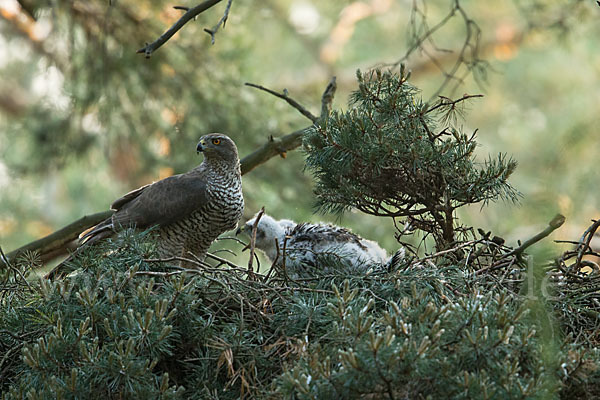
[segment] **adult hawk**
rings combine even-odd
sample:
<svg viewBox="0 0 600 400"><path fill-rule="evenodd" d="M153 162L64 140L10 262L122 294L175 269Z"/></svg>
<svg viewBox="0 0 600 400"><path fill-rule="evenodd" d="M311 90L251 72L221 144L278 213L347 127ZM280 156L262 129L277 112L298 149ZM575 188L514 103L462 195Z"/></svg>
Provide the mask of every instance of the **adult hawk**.
<svg viewBox="0 0 600 400"><path fill-rule="evenodd" d="M204 160L200 165L186 173L175 175L131 191L113 203L110 208L116 211L112 216L99 224L83 235L76 253L82 248L125 228L132 227L143 229L157 226L158 251L161 257L179 257L190 258L188 252L203 260L209 247L221 233L235 228L243 212L244 204L242 193L240 162L236 146L230 138L224 134L214 133L203 136L197 146L197 153L204 152ZM50 277L55 274L56 268L46 276Z"/></svg>
<svg viewBox="0 0 600 400"><path fill-rule="evenodd" d="M355 271L365 272L370 268L376 265L382 265L389 268L396 263L404 259L405 251L403 247L391 257L376 242L365 239L345 228L330 224L297 223L288 219L277 220L264 213L258 222L256 234L255 246L266 254L269 259L281 267L285 264L286 271L293 278L315 275L315 268L322 272L327 272L330 266L337 264ZM257 215L244 224L236 233L244 233L251 234Z"/></svg>

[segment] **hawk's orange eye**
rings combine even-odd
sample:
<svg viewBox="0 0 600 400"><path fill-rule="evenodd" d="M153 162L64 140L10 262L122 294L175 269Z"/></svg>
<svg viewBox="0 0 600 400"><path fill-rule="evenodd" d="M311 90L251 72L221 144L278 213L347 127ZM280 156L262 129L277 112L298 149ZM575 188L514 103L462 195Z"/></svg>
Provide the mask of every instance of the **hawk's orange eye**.
<svg viewBox="0 0 600 400"><path fill-rule="evenodd" d="M215 145L219 145L221 142L221 140L219 139L212 139L212 143Z"/></svg>

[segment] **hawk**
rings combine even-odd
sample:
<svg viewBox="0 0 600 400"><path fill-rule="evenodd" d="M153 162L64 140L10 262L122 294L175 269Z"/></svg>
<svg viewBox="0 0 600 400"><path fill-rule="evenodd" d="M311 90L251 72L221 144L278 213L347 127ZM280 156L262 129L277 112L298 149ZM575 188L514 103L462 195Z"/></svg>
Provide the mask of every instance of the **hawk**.
<svg viewBox="0 0 600 400"><path fill-rule="evenodd" d="M116 211L111 217L100 223L81 236L80 245L75 254L82 248L104 238L112 236L117 231L130 227L144 229L156 226L156 232L158 251L161 257L179 257L190 258L188 252L203 260L211 243L222 233L235 228L243 213L244 205L242 190L240 163L236 146L232 140L224 134L212 133L202 137L197 146L197 153L204 152L204 160L199 166L185 173L171 176L156 182L141 187L126 194L114 202L110 208ZM55 270L47 275L52 276ZM183 262L182 266L190 266Z"/></svg>
<svg viewBox="0 0 600 400"><path fill-rule="evenodd" d="M263 214L257 224L255 246L262 251L271 261L282 267L285 259L285 267L288 274L293 277L307 276L314 275L314 269L337 261L352 270L364 272L375 265L382 265L390 267L404 258L405 252L403 247L391 257L376 242L365 239L345 228L330 224L297 223L288 219L276 220L269 215ZM251 234L257 216L255 216L242 227L238 229L236 233L242 233ZM320 272L327 272L328 268L320 268Z"/></svg>

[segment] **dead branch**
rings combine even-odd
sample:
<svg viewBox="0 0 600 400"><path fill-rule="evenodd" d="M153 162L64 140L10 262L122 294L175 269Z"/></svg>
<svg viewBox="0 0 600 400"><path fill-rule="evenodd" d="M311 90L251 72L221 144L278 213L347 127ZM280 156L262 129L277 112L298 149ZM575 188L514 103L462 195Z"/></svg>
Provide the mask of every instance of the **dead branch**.
<svg viewBox="0 0 600 400"><path fill-rule="evenodd" d="M329 115L332 109L332 105L334 97L337 87L336 76L333 76L331 79L322 95L321 102L321 113L320 117L325 118Z"/></svg>
<svg viewBox="0 0 600 400"><path fill-rule="evenodd" d="M489 67L489 63L481 58L481 30L477 23L467 14L460 0L453 0L447 13L434 25L429 24L426 7L419 2L414 2L411 11L408 33L409 47L401 58L395 62L379 64L380 66L395 67L406 63L413 54L417 53L425 57L426 61L420 64L437 69L444 79L436 91L428 101L428 103L442 93L447 86L453 82L452 93L462 84L468 75L473 74L476 79ZM454 19L460 21L464 27L465 33L465 38L459 50L440 48L436 42L436 34ZM446 67L449 63L452 67Z"/></svg>
<svg viewBox="0 0 600 400"><path fill-rule="evenodd" d="M233 0L228 0L228 2L223 16L219 21L213 28L209 29L205 28L204 31L211 35L211 44L214 45L215 41L215 36L221 26L224 28L228 18L231 6Z"/></svg>
<svg viewBox="0 0 600 400"><path fill-rule="evenodd" d="M286 155L286 152L298 148L302 143L302 137L308 127L296 131L292 133L279 138L275 138L271 135L265 144L253 152L241 159L241 171L243 175L269 160L274 156L278 155L285 159Z"/></svg>
<svg viewBox="0 0 600 400"><path fill-rule="evenodd" d="M252 227L251 237L250 244L250 255L248 263L248 276L249 278L253 277L254 272L253 269L253 263L255 251L255 246L257 230L258 224L265 211L264 206L263 206L258 213Z"/></svg>
<svg viewBox="0 0 600 400"><path fill-rule="evenodd" d="M480 98L484 96L482 94L478 94L474 95L464 94L461 98L454 100L448 98L443 96L439 96L440 100L435 104L431 107L428 108L425 112L425 114L432 112L440 108L450 106L453 110L456 106L456 105L469 99L476 98Z"/></svg>
<svg viewBox="0 0 600 400"><path fill-rule="evenodd" d="M495 262L488 266L475 271L476 276L487 272L508 267L517 261L526 249L548 236L554 231L564 224L566 219L562 214L557 214L549 223L547 227L543 230L519 245L520 246L504 254Z"/></svg>
<svg viewBox="0 0 600 400"><path fill-rule="evenodd" d="M277 155L285 158L286 152L298 148L302 143L302 137L306 129L311 127L306 127L280 138L276 138L270 137L266 143L258 149L241 160L241 168L242 174L246 173ZM336 77L333 77L324 91L321 100L321 117L328 115L335 93L337 87L336 82ZM275 91L277 97L281 97ZM322 114L325 110L326 114ZM312 120L313 118L307 117Z"/></svg>
<svg viewBox="0 0 600 400"><path fill-rule="evenodd" d="M175 24L174 24L155 41L146 45L137 51L137 53L143 53L146 58L150 58L151 54L159 48L165 43L188 22L198 15L222 1L223 0L206 0L200 4L187 10Z"/></svg>
<svg viewBox="0 0 600 400"><path fill-rule="evenodd" d="M222 265L226 265L232 269L238 270L242 272L247 272L245 271L244 271L235 264L231 262L230 261L215 255L211 253L207 253L207 258L210 258L216 261L218 261L219 264L216 266L218 267Z"/></svg>
<svg viewBox="0 0 600 400"><path fill-rule="evenodd" d="M581 264L583 256L591 250L590 243L600 225L600 220L592 222L594 223L585 231L580 240L578 246L577 256L575 264L577 267Z"/></svg>
<svg viewBox="0 0 600 400"><path fill-rule="evenodd" d="M547 227L542 231L532 237L528 239L515 249L507 254L507 256L514 255L519 255L523 253L527 248L541 240L549 235L555 230L564 224L566 219L562 214L557 214L549 223Z"/></svg>
<svg viewBox="0 0 600 400"><path fill-rule="evenodd" d="M282 93L278 93L272 90L267 88L260 85L255 84L246 82L245 85L264 91L275 96L284 100L303 115L309 119L314 123L318 120L318 118L292 98L289 97L287 89L284 89Z"/></svg>
<svg viewBox="0 0 600 400"><path fill-rule="evenodd" d="M52 258L47 258L48 255L53 254L58 250L64 250L55 255L65 254L69 243L78 238L79 234L84 230L99 223L112 215L114 211L110 210L90 215L85 216L77 220L55 232L10 252L6 256L9 261L15 259L22 254L28 251L36 251L40 254L42 261L47 261Z"/></svg>

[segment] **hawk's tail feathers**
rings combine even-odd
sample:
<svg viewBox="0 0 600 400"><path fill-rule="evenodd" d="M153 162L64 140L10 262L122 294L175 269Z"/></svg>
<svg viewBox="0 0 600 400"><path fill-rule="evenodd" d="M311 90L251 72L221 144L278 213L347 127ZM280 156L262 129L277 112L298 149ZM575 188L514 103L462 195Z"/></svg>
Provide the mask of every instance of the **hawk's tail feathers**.
<svg viewBox="0 0 600 400"><path fill-rule="evenodd" d="M79 237L79 246L67 258L57 265L49 272L45 275L44 279L53 279L61 275L61 271L67 263L80 253L81 250L104 238L111 236L113 232L111 218L108 219L83 232Z"/></svg>
<svg viewBox="0 0 600 400"><path fill-rule="evenodd" d="M92 244L96 241L106 237L113 233L113 227L112 218L109 218L104 221L96 225L81 233L79 237L80 246ZM109 235L106 235L108 231Z"/></svg>

